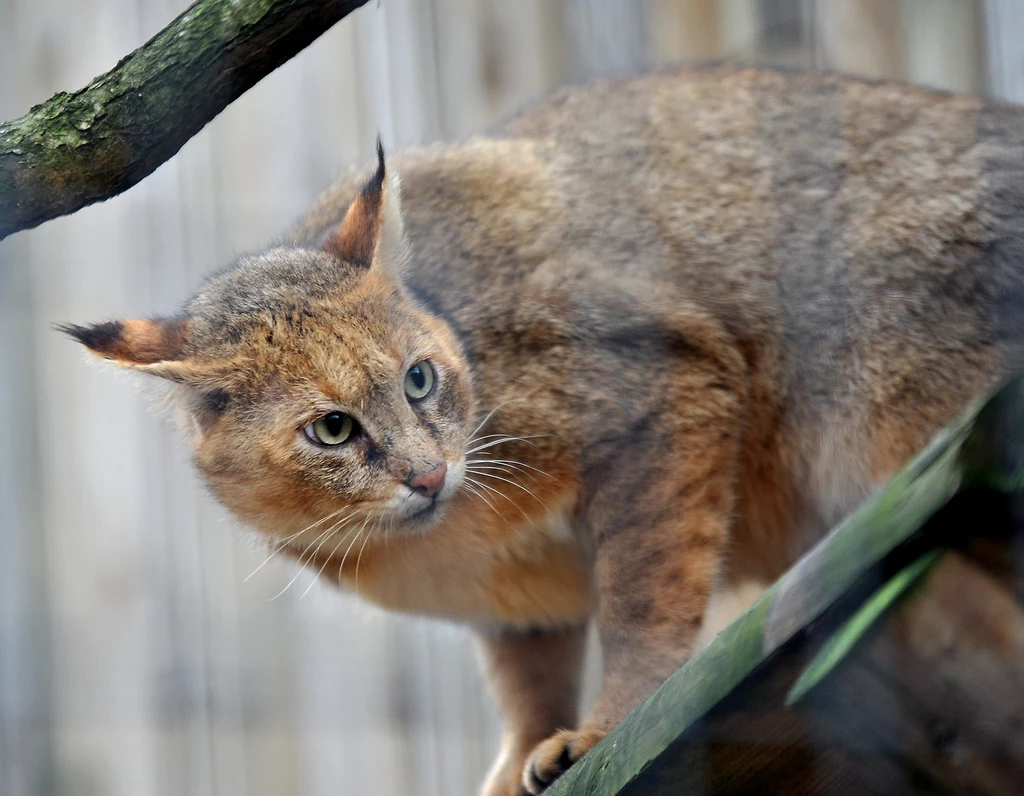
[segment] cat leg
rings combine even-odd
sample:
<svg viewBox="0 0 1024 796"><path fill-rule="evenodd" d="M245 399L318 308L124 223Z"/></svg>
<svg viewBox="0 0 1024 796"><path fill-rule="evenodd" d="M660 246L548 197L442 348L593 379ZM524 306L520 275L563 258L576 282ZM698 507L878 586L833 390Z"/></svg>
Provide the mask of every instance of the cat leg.
<svg viewBox="0 0 1024 796"><path fill-rule="evenodd" d="M501 751L481 790L482 796L520 796L524 793L521 783L521 774L527 756L538 743L559 729L576 726L578 720L580 683L586 635L586 626L565 629L522 631L507 629L480 632L477 637L481 663L490 690L498 705L503 720L503 741Z"/></svg>
<svg viewBox="0 0 1024 796"><path fill-rule="evenodd" d="M704 395L691 395L682 413L646 420L639 436L622 442L623 454L601 467L602 481L585 507L585 520L594 533L596 545L595 578L597 591L599 629L604 659L604 682L598 701L578 729L562 730L536 747L523 772L523 784L529 794L541 793L691 656L728 540L734 498L740 428L735 394L716 386Z"/></svg>

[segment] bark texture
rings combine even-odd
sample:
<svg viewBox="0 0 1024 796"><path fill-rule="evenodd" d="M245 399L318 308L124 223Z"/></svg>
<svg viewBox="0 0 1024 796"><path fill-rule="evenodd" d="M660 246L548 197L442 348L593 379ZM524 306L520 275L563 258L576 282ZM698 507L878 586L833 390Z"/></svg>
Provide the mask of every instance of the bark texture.
<svg viewBox="0 0 1024 796"><path fill-rule="evenodd" d="M367 0L199 0L160 33L77 93L60 92L19 119L0 125L0 238L113 196L137 183L169 158L231 102Z"/></svg>

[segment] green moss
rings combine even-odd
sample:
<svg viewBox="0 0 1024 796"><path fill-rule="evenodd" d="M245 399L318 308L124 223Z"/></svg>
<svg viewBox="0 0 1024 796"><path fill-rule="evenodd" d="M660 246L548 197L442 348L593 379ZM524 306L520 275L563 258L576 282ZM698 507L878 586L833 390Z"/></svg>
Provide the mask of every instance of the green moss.
<svg viewBox="0 0 1024 796"><path fill-rule="evenodd" d="M59 93L21 118L0 126L0 238L125 190L165 161L230 101L366 0L199 0L155 37L77 93Z"/></svg>

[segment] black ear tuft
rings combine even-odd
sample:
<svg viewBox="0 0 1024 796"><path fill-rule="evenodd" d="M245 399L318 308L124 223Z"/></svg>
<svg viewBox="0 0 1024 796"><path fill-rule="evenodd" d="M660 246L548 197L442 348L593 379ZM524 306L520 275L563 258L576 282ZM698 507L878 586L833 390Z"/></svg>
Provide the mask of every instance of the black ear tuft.
<svg viewBox="0 0 1024 796"><path fill-rule="evenodd" d="M57 329L73 338L95 352L104 354L116 348L122 336L124 328L121 321L110 321L87 326L83 326L72 324L59 325Z"/></svg>
<svg viewBox="0 0 1024 796"><path fill-rule="evenodd" d="M376 141L376 150L378 158L378 166L376 171L367 185L368 189L372 185L374 191L382 191L386 174L385 153L379 132Z"/></svg>
<svg viewBox="0 0 1024 796"><path fill-rule="evenodd" d="M141 366L163 361L181 359L188 325L188 318L159 318L144 320L134 319L106 322L89 326L67 325L58 328L83 344L95 354L114 360L125 366Z"/></svg>
<svg viewBox="0 0 1024 796"><path fill-rule="evenodd" d="M323 249L342 260L367 268L371 266L383 226L386 169L383 145L378 135L377 144L378 165L375 172L364 184L359 194L349 207L342 221L326 235L321 244Z"/></svg>
<svg viewBox="0 0 1024 796"><path fill-rule="evenodd" d="M360 193L367 205L373 207L380 208L380 198L383 193L386 174L386 167L385 154L381 138L379 133L376 140L376 151L378 159L377 169L364 183Z"/></svg>

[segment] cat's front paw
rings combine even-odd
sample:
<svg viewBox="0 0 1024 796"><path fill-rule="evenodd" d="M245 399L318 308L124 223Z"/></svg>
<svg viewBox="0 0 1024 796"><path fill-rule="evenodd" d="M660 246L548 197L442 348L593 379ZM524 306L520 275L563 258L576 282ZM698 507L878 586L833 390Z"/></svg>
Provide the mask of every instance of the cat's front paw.
<svg viewBox="0 0 1024 796"><path fill-rule="evenodd" d="M536 747L528 759L523 772L523 785L529 796L537 796L545 791L556 779L585 754L603 737L604 733L596 730L562 730L541 743Z"/></svg>

